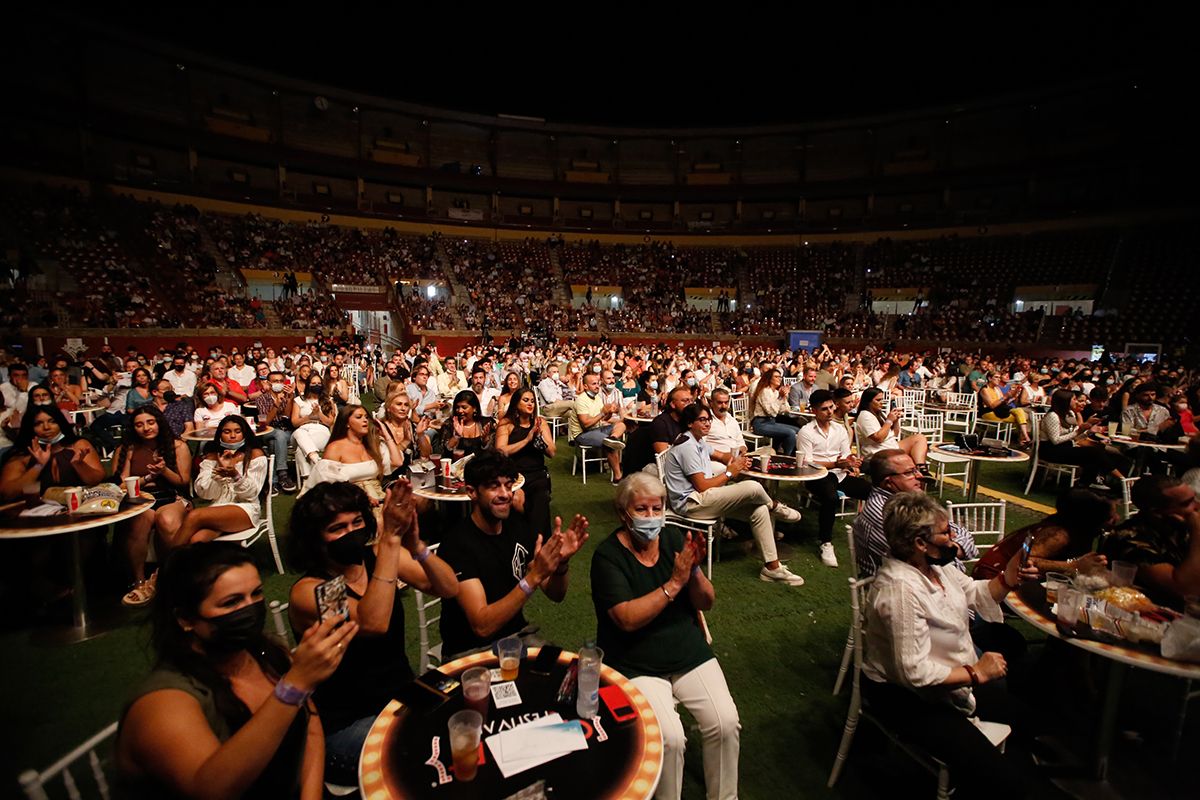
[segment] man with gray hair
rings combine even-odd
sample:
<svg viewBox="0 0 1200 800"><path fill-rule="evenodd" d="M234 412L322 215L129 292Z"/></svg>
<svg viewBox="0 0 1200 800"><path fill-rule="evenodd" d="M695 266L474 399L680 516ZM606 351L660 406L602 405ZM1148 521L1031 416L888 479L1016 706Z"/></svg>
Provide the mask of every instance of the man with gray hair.
<svg viewBox="0 0 1200 800"><path fill-rule="evenodd" d="M853 523L856 566L860 577L875 575L889 550L888 542L884 530L884 505L898 492L923 492L923 475L908 454L898 449L879 451L864 464L865 471L872 484L872 489ZM979 551L969 530L951 521L950 533L957 551L955 564L961 571L965 571L962 560L979 558Z"/></svg>
<svg viewBox="0 0 1200 800"><path fill-rule="evenodd" d="M718 387L712 391L709 398L712 417L711 427L706 439L715 452L741 457L747 454L748 447L738 422L730 411L731 403L730 393L727 389Z"/></svg>

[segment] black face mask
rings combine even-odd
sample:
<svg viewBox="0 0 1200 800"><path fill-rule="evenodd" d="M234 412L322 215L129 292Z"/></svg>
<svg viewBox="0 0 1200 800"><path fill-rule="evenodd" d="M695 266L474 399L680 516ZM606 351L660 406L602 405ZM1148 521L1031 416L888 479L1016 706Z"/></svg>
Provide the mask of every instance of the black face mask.
<svg viewBox="0 0 1200 800"><path fill-rule="evenodd" d="M206 651L216 654L231 654L245 648L261 636L266 618L266 600L259 600L249 605L217 617L203 617L215 630L213 637L202 642Z"/></svg>
<svg viewBox="0 0 1200 800"><path fill-rule="evenodd" d="M186 365L182 364L175 364L172 369L178 373L182 373L184 370Z"/></svg>
<svg viewBox="0 0 1200 800"><path fill-rule="evenodd" d="M168 403L174 403L177 399L177 394L173 390L169 390L162 393L163 400Z"/></svg>
<svg viewBox="0 0 1200 800"><path fill-rule="evenodd" d="M951 564L957 558L957 550L953 545L941 546L941 547L934 545L927 539L926 541L930 548L926 554L926 560L930 565L939 566L945 566Z"/></svg>
<svg viewBox="0 0 1200 800"><path fill-rule="evenodd" d="M371 534L368 528L364 526L363 528L352 530L337 539L327 543L327 551L330 557L339 564L348 565L355 565L363 563L368 542Z"/></svg>

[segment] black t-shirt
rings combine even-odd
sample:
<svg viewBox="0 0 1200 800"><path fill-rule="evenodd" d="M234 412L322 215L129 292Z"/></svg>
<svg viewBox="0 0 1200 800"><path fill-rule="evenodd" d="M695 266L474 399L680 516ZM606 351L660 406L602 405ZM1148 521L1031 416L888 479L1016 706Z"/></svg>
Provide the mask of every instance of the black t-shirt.
<svg viewBox="0 0 1200 800"><path fill-rule="evenodd" d="M314 698L326 735L340 730L360 719L378 715L402 687L414 677L405 648L405 614L400 594L393 599L393 607L387 630L384 634L376 636L357 635L351 642L337 670L317 688ZM368 574L374 574L375 556L368 553L365 564ZM347 585L347 595L361 602L362 596ZM326 580L329 576L309 572L305 577ZM292 629L298 641L303 632Z"/></svg>
<svg viewBox="0 0 1200 800"><path fill-rule="evenodd" d="M630 435L622 462L622 469L625 474L639 471L647 465L654 462L655 451L653 445L659 441L671 446L683 431L679 422L672 417L669 411L662 411L647 425L642 423L634 434Z"/></svg>
<svg viewBox="0 0 1200 800"><path fill-rule="evenodd" d="M470 516L445 537L437 554L455 570L459 582L476 579L482 583L488 605L494 603L509 593L525 575L533 557L536 538L523 514L514 512L504 521L500 534L493 535L481 530ZM461 606L455 598L444 599L440 626L444 653L448 656L488 645L493 641L518 632L528 624L521 610L488 639L476 636Z"/></svg>

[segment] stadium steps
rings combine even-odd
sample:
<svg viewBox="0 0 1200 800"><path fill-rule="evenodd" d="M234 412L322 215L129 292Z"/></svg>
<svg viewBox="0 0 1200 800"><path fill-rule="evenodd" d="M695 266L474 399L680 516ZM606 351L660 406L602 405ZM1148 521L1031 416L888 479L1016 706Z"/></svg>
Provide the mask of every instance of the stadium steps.
<svg viewBox="0 0 1200 800"><path fill-rule="evenodd" d="M227 291L232 291L245 286L245 281L240 272L233 269L226 259L205 225L202 218L198 227L202 251L213 258L217 268L215 279L216 284Z"/></svg>
<svg viewBox="0 0 1200 800"><path fill-rule="evenodd" d="M565 275L562 269L557 247L549 247L549 258L551 266L551 275L554 282L555 290L555 299L566 305L570 305L572 300L572 293L567 285Z"/></svg>
<svg viewBox="0 0 1200 800"><path fill-rule="evenodd" d="M467 328L460 309L470 306L470 298L465 286L458 282L449 262L449 257L444 245L444 240L438 236L435 247L435 260L441 271L444 279L451 290L451 297L448 307L455 329L462 330Z"/></svg>

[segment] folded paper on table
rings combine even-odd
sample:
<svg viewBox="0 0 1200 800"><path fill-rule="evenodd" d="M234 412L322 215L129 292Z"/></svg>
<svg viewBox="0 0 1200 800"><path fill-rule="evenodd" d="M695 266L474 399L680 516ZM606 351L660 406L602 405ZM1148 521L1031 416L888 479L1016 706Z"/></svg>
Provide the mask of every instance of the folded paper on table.
<svg viewBox="0 0 1200 800"><path fill-rule="evenodd" d="M24 517L37 517L54 516L65 512L65 506L59 503L47 501L35 507L21 511L19 516Z"/></svg>
<svg viewBox="0 0 1200 800"><path fill-rule="evenodd" d="M559 714L553 713L546 716L506 731L488 736L485 740L496 764L505 778L560 757L574 751L588 748L586 738L579 720L564 722Z"/></svg>

